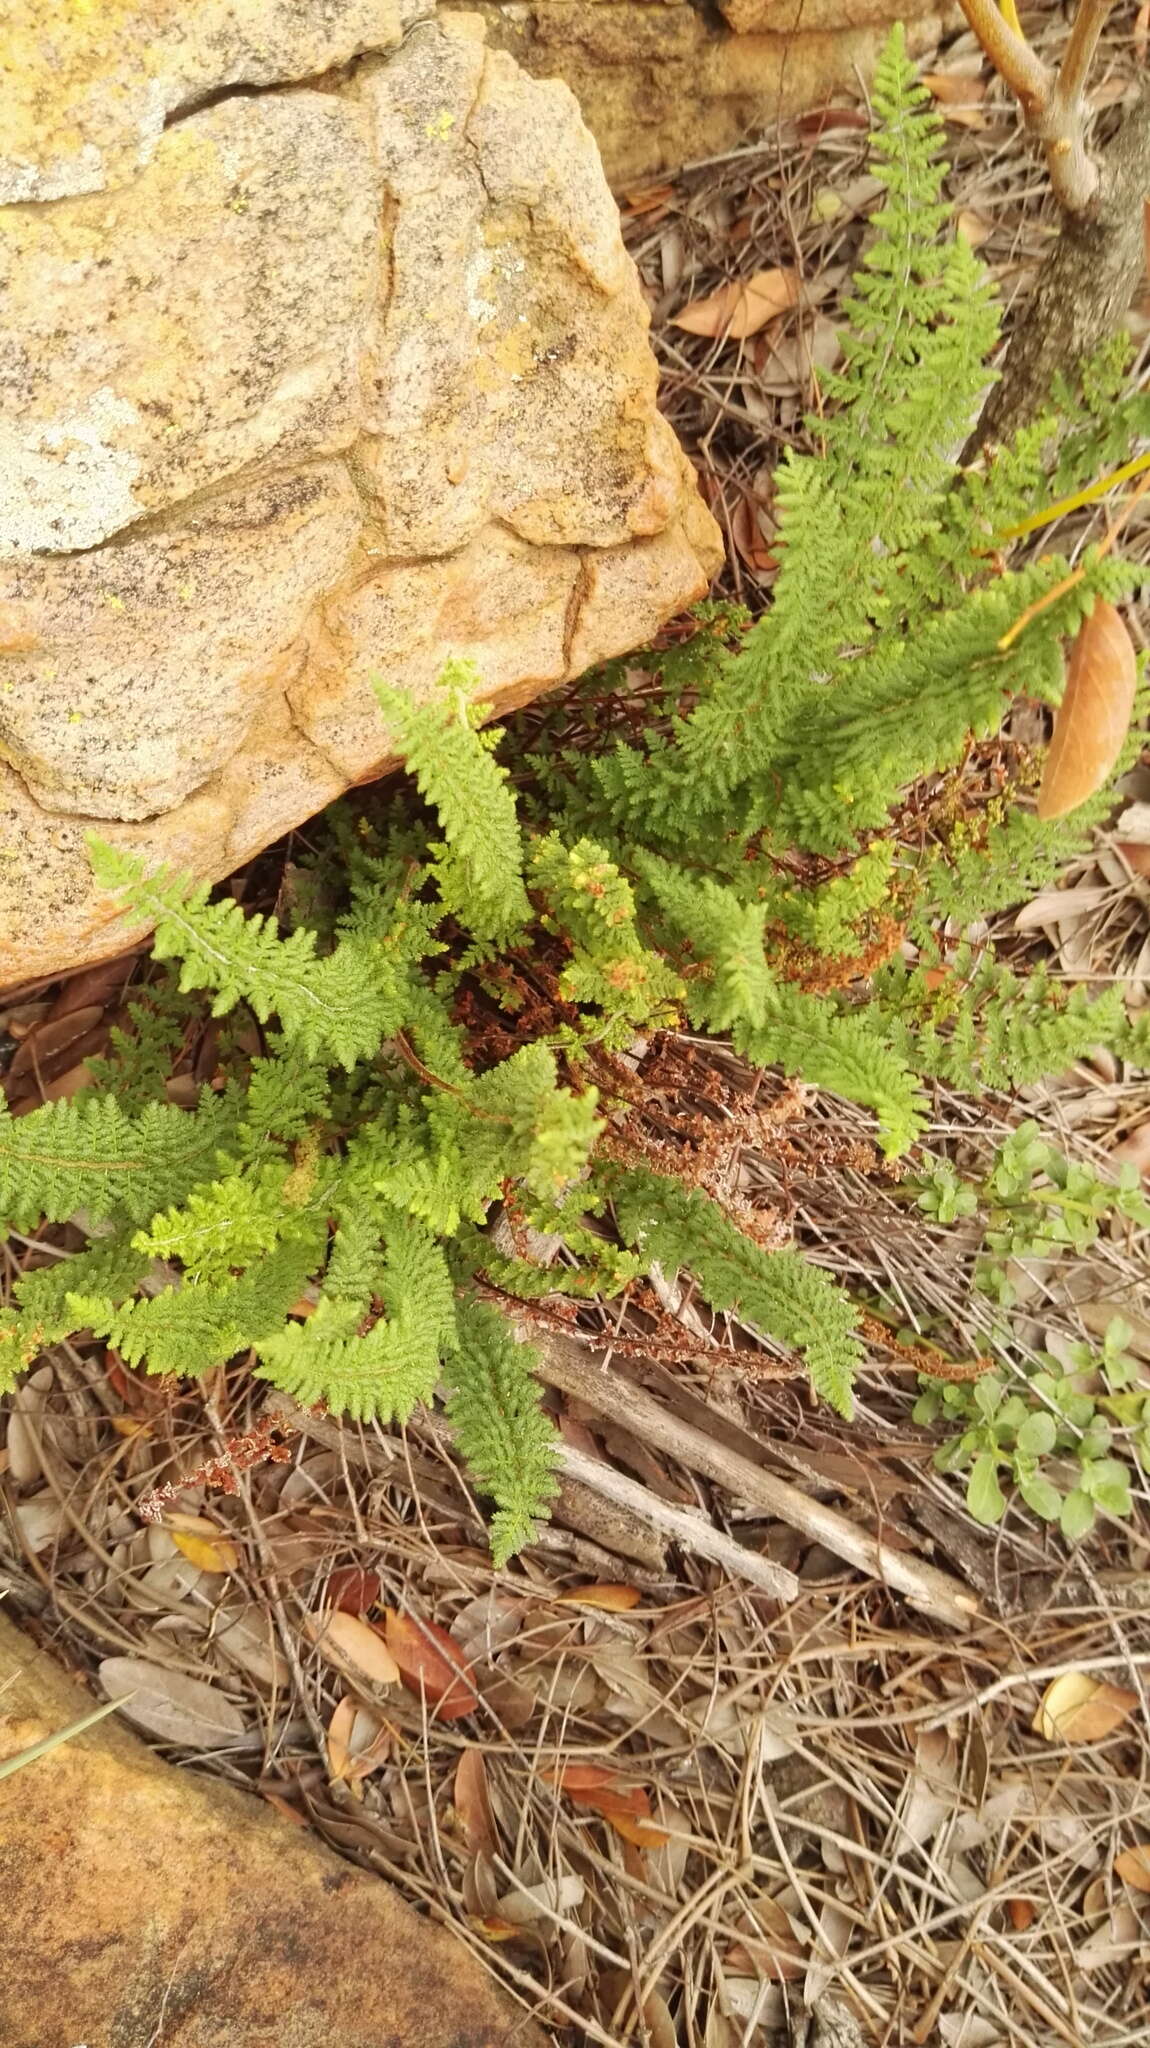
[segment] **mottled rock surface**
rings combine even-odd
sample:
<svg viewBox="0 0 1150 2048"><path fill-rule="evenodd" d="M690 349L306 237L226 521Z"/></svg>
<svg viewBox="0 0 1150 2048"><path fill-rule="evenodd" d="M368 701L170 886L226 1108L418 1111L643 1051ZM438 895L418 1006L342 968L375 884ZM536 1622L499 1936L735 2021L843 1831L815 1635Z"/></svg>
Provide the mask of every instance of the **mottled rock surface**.
<svg viewBox="0 0 1150 2048"><path fill-rule="evenodd" d="M856 93L891 22L905 21L912 51L931 47L943 22L957 13L949 0L716 0L541 0L478 0L491 38L537 76L561 76L571 85L600 146L608 176L616 188L724 151L785 116L823 104L843 89ZM473 6L477 0L447 0L450 5Z"/></svg>
<svg viewBox="0 0 1150 2048"><path fill-rule="evenodd" d="M525 2015L505 2004L472 1954L449 1934L416 1916L384 1881L347 1864L253 1796L161 1761L114 1716L0 1782L0 1868L5 1910L5 1964L0 1976L0 2040L10 2048L319 2048L542 2048ZM94 1702L0 1615L0 1760L16 1754L89 1712Z"/></svg>
<svg viewBox="0 0 1150 2048"><path fill-rule="evenodd" d="M638 642L703 591L719 560L718 537L674 437L658 413L645 310L595 148L566 85L529 78L470 15L434 19L413 0L142 0L17 0L0 47L0 648L0 987L122 946L83 849L87 830L202 874L221 875L392 758L370 677L427 690L449 655L475 661L484 697L503 710Z"/></svg>

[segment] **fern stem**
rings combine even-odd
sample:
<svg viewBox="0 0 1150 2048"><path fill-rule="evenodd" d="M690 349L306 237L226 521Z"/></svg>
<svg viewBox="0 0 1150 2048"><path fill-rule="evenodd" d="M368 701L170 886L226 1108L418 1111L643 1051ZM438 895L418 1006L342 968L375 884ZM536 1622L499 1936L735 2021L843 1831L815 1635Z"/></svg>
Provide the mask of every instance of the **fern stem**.
<svg viewBox="0 0 1150 2048"><path fill-rule="evenodd" d="M995 535L994 545L999 546L1028 535L1079 509L1097 501L1111 490L1150 468L1150 449L1141 455L1078 491L1062 499Z"/></svg>

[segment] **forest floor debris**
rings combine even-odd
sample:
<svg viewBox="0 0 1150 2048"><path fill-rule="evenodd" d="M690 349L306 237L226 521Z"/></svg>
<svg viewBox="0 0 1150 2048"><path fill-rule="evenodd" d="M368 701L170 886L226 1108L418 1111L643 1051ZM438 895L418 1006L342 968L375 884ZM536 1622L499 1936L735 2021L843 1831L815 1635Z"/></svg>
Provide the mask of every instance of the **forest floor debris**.
<svg viewBox="0 0 1150 2048"><path fill-rule="evenodd" d="M132 1700L125 1710L164 1751L257 1791L460 1932L558 2042L618 2048L902 2048L1136 2048L1150 2002L1150 1502L1139 1482L1129 1519L1106 1519L1074 1549L1012 1500L994 1528L973 1519L956 1479L932 1469L936 1435L912 1420L924 1330L954 1366L980 1359L990 1339L989 1303L970 1287L970 1242L922 1214L872 1145L865 1117L836 1100L749 1075L717 1047L670 1035L644 1049L641 1070L679 1144L713 1143L712 1166L769 1227L792 1230L857 1296L901 1303L906 1327L875 1328L851 1426L815 1408L790 1362L666 1284L579 1319L589 1367L636 1391L625 1417L565 1388L554 1399L571 1465L555 1519L515 1565L492 1570L478 1508L436 1418L387 1434L297 1413L236 1366L188 1389L146 1379L94 1344L60 1345L8 1402L0 1579L39 1641ZM836 356L835 311L875 197L858 108L819 112L764 144L622 200L652 310L666 403L729 537L729 590L757 608L772 580L771 473ZM1136 770L1125 811L1053 892L991 920L980 938L1011 958L1150 1000L1150 774ZM957 216L1008 296L1024 288L1055 227L1041 172L1020 143L1015 109L958 36L934 60L932 88L952 135ZM937 1094L922 1157L978 1179L1024 1109L1047 1137L1104 1172L1123 1157L1145 1164L1150 1080L1099 1060L1015 1099ZM1123 1318L1139 1373L1150 1372L1146 1233L1114 1223L1083 1251L1015 1262L1019 1354L1031 1367ZM70 1093L98 1052L141 956L4 1001L12 1107ZM855 1531L867 1553L960 1582L968 1606L950 1618L923 1612L825 1538L722 1481L745 1460ZM1095 77L1098 119L1107 120L1136 76L1140 10L1120 8ZM707 1471L643 1427L642 1397L725 1454ZM190 1099L213 1065L207 1018L172 1073L171 1100ZM5 1277L70 1243L57 1231L6 1245ZM721 1540L726 1562L670 1536L678 1517ZM1150 303L1132 314L1140 376L1150 355ZM274 863L267 855L238 886L262 903ZM1072 552L1091 528L1081 513L1057 542ZM629 1482L605 1498L594 1468Z"/></svg>

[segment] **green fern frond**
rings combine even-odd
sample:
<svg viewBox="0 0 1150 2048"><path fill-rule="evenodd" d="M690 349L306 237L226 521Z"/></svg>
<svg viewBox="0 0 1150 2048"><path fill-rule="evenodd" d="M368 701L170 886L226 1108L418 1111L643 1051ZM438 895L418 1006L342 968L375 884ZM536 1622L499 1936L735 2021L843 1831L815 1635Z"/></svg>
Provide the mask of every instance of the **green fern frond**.
<svg viewBox="0 0 1150 2048"><path fill-rule="evenodd" d="M378 1203L373 1218L376 1236L383 1232L383 1259L374 1244L364 1247L370 1264L364 1277L369 1292L381 1294L389 1313L378 1316L366 1333L359 1330L367 1303L359 1290L350 1261L363 1236L349 1230L333 1255L334 1269L312 1315L256 1342L260 1374L307 1406L323 1402L333 1411L363 1421L406 1422L417 1405L431 1400L439 1374L440 1358L455 1343L454 1291L445 1255L433 1237L414 1220Z"/></svg>
<svg viewBox="0 0 1150 2048"><path fill-rule="evenodd" d="M184 1205L155 1214L148 1229L138 1233L133 1241L137 1250L154 1259L179 1260L189 1277L196 1280L224 1280L232 1268L248 1266L274 1248L295 1225L295 1212L287 1187L293 1171L286 1162L267 1163L253 1172L229 1174L191 1191Z"/></svg>
<svg viewBox="0 0 1150 2048"><path fill-rule="evenodd" d="M544 928L561 933L572 948L572 958L561 979L561 991L570 1001L597 1005L609 1016L644 1025L662 1016L669 1021L672 1005L683 995L683 984L662 958L643 944L637 927L634 892L604 846L585 838L568 847L553 833L534 842L529 879L544 901Z"/></svg>
<svg viewBox="0 0 1150 2048"><path fill-rule="evenodd" d="M82 1207L96 1224L121 1219L143 1225L165 1200L180 1199L187 1190L213 1173L218 1155L235 1137L233 1107L205 1091L194 1114L153 1102L137 1115L126 1115L112 1097L82 1094L71 1101L52 1103L16 1119L0 1100L0 1224L26 1230L40 1221L62 1222Z"/></svg>
<svg viewBox="0 0 1150 2048"><path fill-rule="evenodd" d="M348 937L324 958L317 957L315 935L301 927L282 938L274 922L258 913L246 916L233 899L210 902L210 887L161 871L150 875L141 859L89 837L89 850L95 875L103 888L120 892L127 907L156 925L152 949L157 958L181 960L180 988L214 990L213 1015L221 1016L245 1000L263 1023L276 1016L284 1034L312 1059L326 1057L347 1068L372 1055L404 1022L398 979L386 958L363 942Z"/></svg>
<svg viewBox="0 0 1150 2048"><path fill-rule="evenodd" d="M534 1354L529 1346L518 1342L506 1319L484 1305L472 1302L460 1305L458 1344L445 1364L449 1390L447 1413L466 1464L478 1484L496 1503L490 1534L494 1563L500 1567L529 1541L559 1487L555 1473L560 1442L541 1405L541 1389L533 1373Z"/></svg>
<svg viewBox="0 0 1150 2048"><path fill-rule="evenodd" d="M253 1263L242 1275L216 1282L185 1281L149 1297L116 1304L106 1296L72 1293L68 1298L74 1329L86 1328L114 1345L129 1365L145 1364L150 1373L198 1376L254 1345L282 1326L322 1254L322 1227L314 1226L282 1241L269 1255Z"/></svg>
<svg viewBox="0 0 1150 2048"><path fill-rule="evenodd" d="M703 1297L718 1311L731 1311L764 1335L803 1353L814 1391L846 1417L852 1413L851 1386L862 1351L855 1333L857 1315L844 1291L795 1250L765 1251L742 1233L708 1197L646 1169L623 1169L608 1165L599 1176L612 1198L621 1234L669 1272L682 1269L693 1273Z"/></svg>
<svg viewBox="0 0 1150 2048"><path fill-rule="evenodd" d="M379 682L375 685L378 701L397 737L397 747L424 800L436 810L445 836L445 846L437 852L437 873L443 901L482 940L508 940L529 921L530 911L523 884L523 850L514 798L507 785L507 770L494 761L491 750L500 736L497 730L479 734L474 723L486 708L472 703L480 678L470 663L447 663L437 696L421 704Z"/></svg>

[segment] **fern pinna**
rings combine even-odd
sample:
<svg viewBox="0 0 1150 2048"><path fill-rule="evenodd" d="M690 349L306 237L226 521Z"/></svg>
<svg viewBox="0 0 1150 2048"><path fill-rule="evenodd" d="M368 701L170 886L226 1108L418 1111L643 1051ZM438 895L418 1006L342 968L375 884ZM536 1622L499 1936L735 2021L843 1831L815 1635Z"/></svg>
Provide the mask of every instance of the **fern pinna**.
<svg viewBox="0 0 1150 2048"><path fill-rule="evenodd" d="M26 1229L83 1215L91 1248L28 1271L0 1316L0 1373L8 1382L47 1345L83 1327L152 1370L191 1375L242 1352L275 1387L357 1418L403 1423L416 1405L441 1398L477 1484L493 1503L492 1548L501 1561L526 1541L555 1486L556 1443L523 1345L493 1299L617 1294L652 1269L690 1271L703 1301L804 1358L815 1394L847 1414L860 1347L851 1300L796 1247L765 1250L709 1195L626 1151L616 1110L594 1083L643 1028L683 1023L728 1037L745 1061L775 1065L869 1109L888 1153L906 1152L922 1125L926 1083L1025 1082L1102 1041L1144 1052L1114 993L1094 1000L936 946L941 919L963 924L1051 875L1107 800L1056 826L1039 826L1025 800L1037 770L1023 750L994 737L1014 697L1057 698L1064 641L1096 600L1122 595L1131 571L1099 553L1007 566L1003 536L1039 502L1053 466L1064 490L1088 474L1107 430L1091 424L1089 379L1071 404L965 472L956 463L988 382L998 316L973 253L949 232L934 117L894 34L876 78L876 172L886 195L846 313L843 368L827 380L811 456L788 455L778 477L781 565L771 610L753 626L731 608L702 607L697 634L674 651L636 656L661 686L647 732L615 738L601 708L616 691L583 684L579 706L599 744L573 751L538 729L509 776L475 701L483 680L456 663L420 706L380 686L380 710L412 779L381 827L332 816L338 901L322 886L292 930L94 843L98 879L155 928L154 959L179 963L178 987L148 987L91 1092L15 1120L0 1109L0 1221ZM189 1111L155 1102L165 1026L195 999L225 1018L241 1004L265 1027L260 1057L230 1047L225 1083ZM525 1023L515 961L546 952L557 964L549 1014ZM994 801L964 805L959 766L983 745L1001 748ZM478 1013L507 1022L501 1055ZM899 954L908 933L920 949L914 969ZM1106 410L1114 378L1094 373Z"/></svg>

